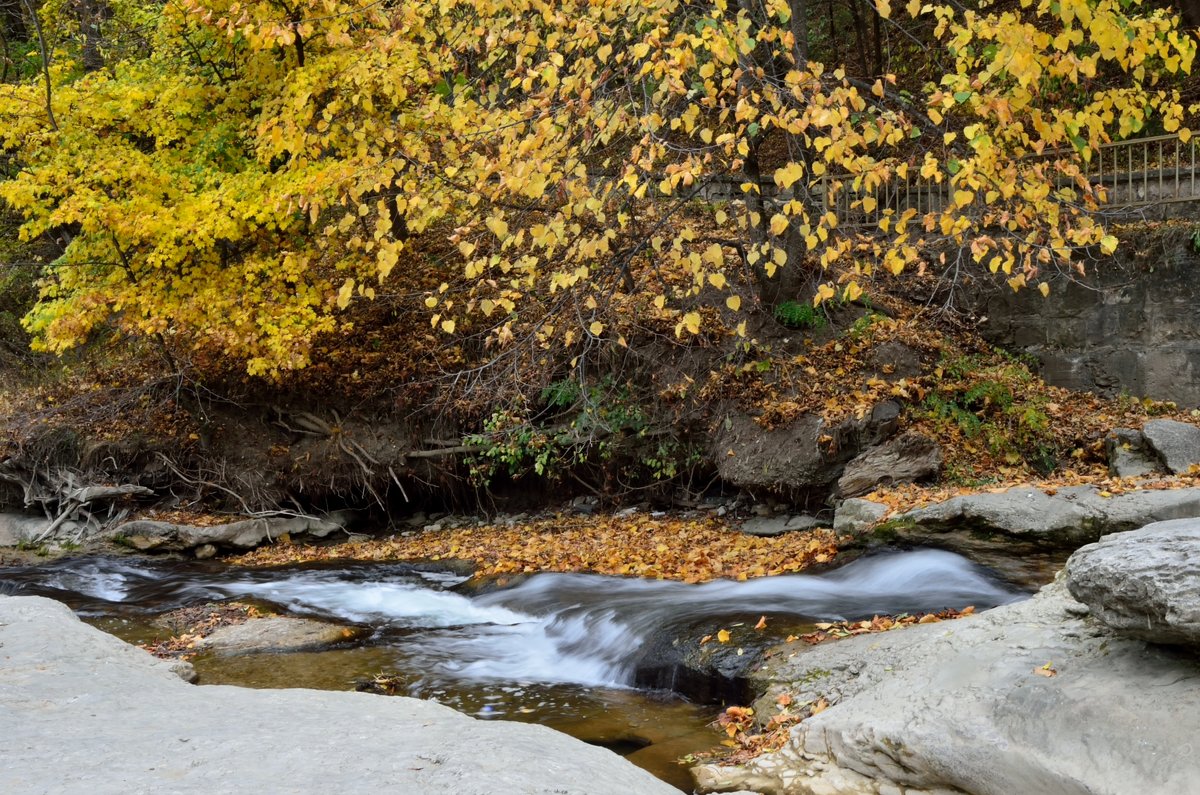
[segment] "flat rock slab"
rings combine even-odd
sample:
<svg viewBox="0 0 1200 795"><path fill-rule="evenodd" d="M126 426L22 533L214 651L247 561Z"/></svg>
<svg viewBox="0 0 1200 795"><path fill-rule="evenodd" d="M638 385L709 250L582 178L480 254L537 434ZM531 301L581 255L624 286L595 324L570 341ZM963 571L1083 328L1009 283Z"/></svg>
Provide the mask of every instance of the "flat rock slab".
<svg viewBox="0 0 1200 795"><path fill-rule="evenodd" d="M145 552L179 552L204 547L232 549L251 549L286 535L297 537L304 536L322 538L345 527L345 517L334 516L328 519L301 516L297 517L264 517L211 526L198 526L150 520L136 520L125 523L107 532L101 537Z"/></svg>
<svg viewBox="0 0 1200 795"><path fill-rule="evenodd" d="M1105 497L1092 485L1060 488L1052 492L1026 487L1010 489L1004 492L965 495L896 516L887 531L914 542L935 543L969 554L982 541L1021 541L1045 548L1074 549L1110 533L1131 530L1156 521L1200 517L1200 488L1134 491Z"/></svg>
<svg viewBox="0 0 1200 795"><path fill-rule="evenodd" d="M197 643L196 648L227 656L262 653L308 651L326 648L358 638L367 630L297 617L278 616L272 617L253 618L243 623L223 626L216 629Z"/></svg>
<svg viewBox="0 0 1200 795"><path fill-rule="evenodd" d="M1119 636L1089 618L1059 580L1029 600L953 621L861 636L808 648L783 646L761 674L768 693L756 704L761 714L774 714L777 694L790 691L797 702L826 697L833 706L794 728L785 747L738 768L697 767L701 793L743 788L773 795L927 793L1098 795L1140 793L1191 795L1200 779L1200 758L1189 750L1200 729L1200 669L1189 656Z"/></svg>
<svg viewBox="0 0 1200 795"><path fill-rule="evenodd" d="M781 535L788 532L808 531L822 526L822 522L815 517L806 515L794 515L790 516L756 517L746 520L740 528L741 532L756 536L769 537Z"/></svg>
<svg viewBox="0 0 1200 795"><path fill-rule="evenodd" d="M1066 581L1071 594L1089 607L1096 619L1122 634L1153 642L1185 645L1200 650L1200 520L1186 519L1154 523L1138 530L1108 536L1097 543L1085 546L1072 555L1066 566Z"/></svg>
<svg viewBox="0 0 1200 795"><path fill-rule="evenodd" d="M612 753L540 726L473 719L436 703L362 693L301 690L252 690L229 686L190 686L147 653L79 622L64 605L39 597L0 597L0 736L5 739L0 761L0 792L102 794L251 792L274 793L402 793L406 795L599 794L678 795L678 791Z"/></svg>

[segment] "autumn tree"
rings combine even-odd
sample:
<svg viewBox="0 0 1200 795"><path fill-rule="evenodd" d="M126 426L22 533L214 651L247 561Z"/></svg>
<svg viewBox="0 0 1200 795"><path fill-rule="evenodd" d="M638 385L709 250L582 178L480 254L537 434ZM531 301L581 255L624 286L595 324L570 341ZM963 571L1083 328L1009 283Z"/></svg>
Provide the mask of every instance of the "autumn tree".
<svg viewBox="0 0 1200 795"><path fill-rule="evenodd" d="M26 323L43 349L64 351L109 322L184 349L211 349L245 360L251 373L274 373L308 364L313 337L339 328L341 310L380 291L420 293L436 333L472 338L485 360L552 346L574 358L603 346L621 346L631 321L659 323L680 337L726 333L754 303L858 297L879 275L976 265L1007 274L1014 287L1037 282L1048 269L1076 267L1084 246L1111 251L1117 242L1093 213L1105 199L1082 168L1100 144L1154 130L1181 131L1184 113L1173 79L1191 68L1195 48L1172 12L1129 0L1026 0L997 7L918 2L845 7L871 19L844 65L815 60L841 51L813 34L821 17L803 0L683 3L676 0L440 0L428 3L382 3L363 0L180 0L163 5L113 0L104 11L117 33L92 56L76 5L46 7L57 47L49 105L36 79L0 87L0 147L20 168L0 184L0 198L24 215L26 238L65 230L70 241ZM911 74L886 72L881 25L933 55ZM440 279L429 285L427 261L436 261Z"/></svg>

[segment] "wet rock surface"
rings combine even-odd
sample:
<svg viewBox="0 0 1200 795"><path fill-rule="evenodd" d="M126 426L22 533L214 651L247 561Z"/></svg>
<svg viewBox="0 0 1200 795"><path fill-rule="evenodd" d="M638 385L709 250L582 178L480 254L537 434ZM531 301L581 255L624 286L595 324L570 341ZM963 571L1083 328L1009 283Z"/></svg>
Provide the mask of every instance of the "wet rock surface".
<svg viewBox="0 0 1200 795"><path fill-rule="evenodd" d="M196 643L197 649L224 655L231 655L319 650L354 640L366 633L366 629L295 617L276 616L255 618L243 623L219 627Z"/></svg>

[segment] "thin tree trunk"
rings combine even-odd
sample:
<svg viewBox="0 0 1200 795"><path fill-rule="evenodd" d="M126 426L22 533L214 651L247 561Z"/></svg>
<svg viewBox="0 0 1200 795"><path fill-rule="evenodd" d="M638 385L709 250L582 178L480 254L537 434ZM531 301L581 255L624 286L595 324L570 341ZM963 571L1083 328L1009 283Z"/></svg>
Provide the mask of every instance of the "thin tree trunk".
<svg viewBox="0 0 1200 795"><path fill-rule="evenodd" d="M39 17L30 0L22 0L25 6L34 27L38 42L42 64L42 69L45 87L45 103L48 120L52 128L57 132L58 126L54 115L52 103L52 87L49 69L49 57Z"/></svg>

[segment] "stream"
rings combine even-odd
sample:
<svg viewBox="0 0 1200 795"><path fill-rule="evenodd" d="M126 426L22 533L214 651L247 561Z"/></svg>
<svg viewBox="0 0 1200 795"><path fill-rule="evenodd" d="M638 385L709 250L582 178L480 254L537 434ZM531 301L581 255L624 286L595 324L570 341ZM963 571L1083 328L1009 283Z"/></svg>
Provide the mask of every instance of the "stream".
<svg viewBox="0 0 1200 795"><path fill-rule="evenodd" d="M153 623L154 616L179 607L232 599L261 603L283 612L370 627L368 638L327 651L224 657L204 653L193 660L201 684L348 689L381 673L394 677L400 694L435 700L476 716L541 723L614 750L685 791L691 791L690 776L676 759L714 746L721 738L706 726L722 707L684 698L659 676L648 689L642 673L659 663L651 658L680 639L695 639L724 627L752 625L763 615L769 620L754 653L817 622L975 606L979 610L1021 599L1026 595L958 555L936 549L876 554L823 574L779 576L739 582L715 581L699 585L585 574L547 574L483 581L417 564L355 562L262 569L233 568L214 562L168 562L136 558L82 557L61 559L38 566L0 568L0 594L40 595L66 602L88 621L131 642L157 641L171 634Z"/></svg>

